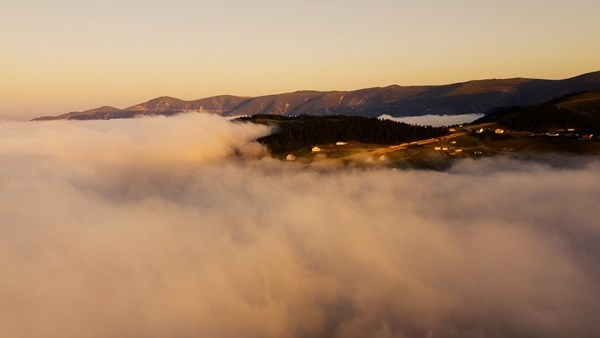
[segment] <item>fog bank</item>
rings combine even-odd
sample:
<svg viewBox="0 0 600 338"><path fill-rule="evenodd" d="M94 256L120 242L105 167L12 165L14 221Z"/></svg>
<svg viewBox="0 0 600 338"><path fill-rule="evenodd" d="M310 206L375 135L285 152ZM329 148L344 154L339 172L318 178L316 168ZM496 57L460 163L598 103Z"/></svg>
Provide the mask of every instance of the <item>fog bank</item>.
<svg viewBox="0 0 600 338"><path fill-rule="evenodd" d="M311 168L264 158L264 149L249 141L269 131L263 126L234 124L216 116L192 114L178 117L86 122L2 123L0 127L0 330L7 337L533 337L600 336L600 268L600 227L596 208L600 197L600 160L559 159L575 164L561 167L504 158L462 161L446 172Z"/></svg>
<svg viewBox="0 0 600 338"><path fill-rule="evenodd" d="M384 119L411 124L420 125L429 125L435 127L448 126L472 122L484 116L484 114L470 114L448 115L430 115L414 116L398 117L394 117L390 115L385 114L380 116L379 115L379 119Z"/></svg>

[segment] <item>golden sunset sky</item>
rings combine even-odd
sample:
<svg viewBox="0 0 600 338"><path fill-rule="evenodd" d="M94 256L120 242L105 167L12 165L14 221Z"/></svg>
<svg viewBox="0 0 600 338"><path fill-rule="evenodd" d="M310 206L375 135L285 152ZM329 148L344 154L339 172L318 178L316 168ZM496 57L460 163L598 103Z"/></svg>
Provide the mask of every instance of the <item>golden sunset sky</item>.
<svg viewBox="0 0 600 338"><path fill-rule="evenodd" d="M521 77L561 79L600 69L600 0L530 0L524 1L446 0L373 0L369 1L339 0L259 0L253 1L231 0L210 1L174 0L167 1L145 0L24 0L16 1L0 0L0 119L26 119L41 115L51 115L108 105L124 108L165 94L187 100L222 94L253 96L307 89L324 90L346 90L395 84L404 85L442 84L475 79Z"/></svg>

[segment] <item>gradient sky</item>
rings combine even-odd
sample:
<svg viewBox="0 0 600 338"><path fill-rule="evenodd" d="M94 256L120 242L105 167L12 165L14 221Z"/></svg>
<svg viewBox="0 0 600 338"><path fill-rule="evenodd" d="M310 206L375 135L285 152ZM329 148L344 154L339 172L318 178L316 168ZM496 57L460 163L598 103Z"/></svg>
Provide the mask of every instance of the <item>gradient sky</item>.
<svg viewBox="0 0 600 338"><path fill-rule="evenodd" d="M390 85L439 84L486 78L527 77L560 79L600 69L600 45L598 41L600 0L505 0L501 1L467 0L381 0L359 1L354 0L254 1L230 0L211 1L173 0L168 1L142 0L24 0L16 1L0 0L0 119L28 119L35 116L84 110L103 105L110 105L122 108L163 95L192 99L222 94L245 95L262 95L306 89L341 90Z"/></svg>

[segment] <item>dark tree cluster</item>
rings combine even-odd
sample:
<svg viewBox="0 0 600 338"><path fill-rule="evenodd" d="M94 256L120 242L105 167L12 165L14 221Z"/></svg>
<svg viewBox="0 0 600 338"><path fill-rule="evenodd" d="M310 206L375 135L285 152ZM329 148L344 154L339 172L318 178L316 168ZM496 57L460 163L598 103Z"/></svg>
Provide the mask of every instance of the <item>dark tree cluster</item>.
<svg viewBox="0 0 600 338"><path fill-rule="evenodd" d="M337 115L325 116L302 115L293 117L289 117L273 115L254 115L237 119L239 121L248 121L260 123L274 123L278 126L272 134L260 138L256 141L266 145L273 153L280 153L292 151L318 144L325 144L340 141L349 141L373 144L390 145L443 136L449 134L448 128L411 125L394 121L356 116Z"/></svg>

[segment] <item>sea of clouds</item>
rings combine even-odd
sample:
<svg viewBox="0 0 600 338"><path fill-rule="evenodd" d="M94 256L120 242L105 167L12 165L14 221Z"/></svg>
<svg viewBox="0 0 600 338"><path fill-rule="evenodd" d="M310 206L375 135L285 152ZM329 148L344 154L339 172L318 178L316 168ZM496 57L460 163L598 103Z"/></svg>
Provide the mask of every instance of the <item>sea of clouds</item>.
<svg viewBox="0 0 600 338"><path fill-rule="evenodd" d="M183 116L104 121L8 122L0 123L0 332L7 337L523 337L591 337L600 335L600 216L600 160L556 157L549 161L522 161L503 157L459 162L446 172L382 169L367 170L280 162L269 157L253 139L270 131L264 126L234 123L214 115L188 114Z"/></svg>

